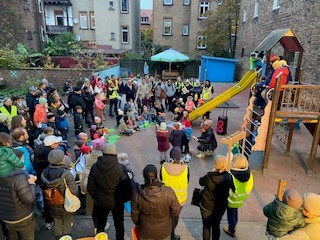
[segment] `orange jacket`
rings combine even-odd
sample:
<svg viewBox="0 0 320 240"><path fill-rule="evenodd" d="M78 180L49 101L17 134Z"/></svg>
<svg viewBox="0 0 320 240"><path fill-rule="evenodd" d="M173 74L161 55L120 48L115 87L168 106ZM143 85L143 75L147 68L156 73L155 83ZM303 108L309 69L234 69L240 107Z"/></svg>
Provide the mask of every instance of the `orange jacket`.
<svg viewBox="0 0 320 240"><path fill-rule="evenodd" d="M286 85L287 79L288 74L289 76L289 71L287 67L281 67L277 69L276 69L273 74L269 85L270 88L274 88L276 84L276 78L279 73L282 72L281 81L281 85ZM280 91L283 91L284 89L285 88L280 88Z"/></svg>
<svg viewBox="0 0 320 240"><path fill-rule="evenodd" d="M34 120L34 124L37 125L40 123L46 123L47 121L46 109L43 105L39 104L37 104L35 108L34 117L33 122Z"/></svg>

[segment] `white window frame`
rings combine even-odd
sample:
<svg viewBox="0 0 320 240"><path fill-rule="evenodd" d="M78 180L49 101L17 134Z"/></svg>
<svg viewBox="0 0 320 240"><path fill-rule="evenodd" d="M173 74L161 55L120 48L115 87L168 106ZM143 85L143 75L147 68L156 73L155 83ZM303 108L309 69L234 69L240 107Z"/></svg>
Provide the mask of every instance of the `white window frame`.
<svg viewBox="0 0 320 240"><path fill-rule="evenodd" d="M42 0L38 0L38 12L41 13L42 13Z"/></svg>
<svg viewBox="0 0 320 240"><path fill-rule="evenodd" d="M109 1L109 8L107 9L111 10L115 10L114 7L114 1Z"/></svg>
<svg viewBox="0 0 320 240"><path fill-rule="evenodd" d="M206 43L206 36L202 35L198 35L197 38L197 49L202 50L207 48ZM201 45L198 44L201 43Z"/></svg>
<svg viewBox="0 0 320 240"><path fill-rule="evenodd" d="M45 42L45 32L43 26L40 26L40 37L42 42Z"/></svg>
<svg viewBox="0 0 320 240"><path fill-rule="evenodd" d="M247 7L245 6L243 10L243 22L244 24L247 20Z"/></svg>
<svg viewBox="0 0 320 240"><path fill-rule="evenodd" d="M190 0L183 0L183 5L186 6L190 5Z"/></svg>
<svg viewBox="0 0 320 240"><path fill-rule="evenodd" d="M163 0L163 5L168 6L172 6L173 4L173 0Z"/></svg>
<svg viewBox="0 0 320 240"><path fill-rule="evenodd" d="M149 17L141 17L141 23L144 24L149 24ZM147 20L145 21L142 20Z"/></svg>
<svg viewBox="0 0 320 240"><path fill-rule="evenodd" d="M91 29L95 29L96 28L95 25L95 17L94 12L90 12L89 15L90 13L90 27Z"/></svg>
<svg viewBox="0 0 320 240"><path fill-rule="evenodd" d="M258 18L259 14L259 0L256 0L254 6L254 12L253 16L254 20L256 18Z"/></svg>
<svg viewBox="0 0 320 240"><path fill-rule="evenodd" d="M115 37L115 33L113 32L111 32L110 36L110 40L112 40L112 41L116 40Z"/></svg>
<svg viewBox="0 0 320 240"><path fill-rule="evenodd" d="M189 34L189 24L183 24L182 31L182 35L184 36L188 36Z"/></svg>
<svg viewBox="0 0 320 240"><path fill-rule="evenodd" d="M163 22L163 35L166 36L172 36L172 19L166 18L168 19L164 19ZM171 25L169 26L170 28L170 32L168 33L166 33L166 24L167 24Z"/></svg>
<svg viewBox="0 0 320 240"><path fill-rule="evenodd" d="M129 42L129 27L127 26L122 26L121 29L121 43L126 44L130 43ZM124 33L127 33L127 41L124 41Z"/></svg>
<svg viewBox="0 0 320 240"><path fill-rule="evenodd" d="M199 3L199 17L197 18L201 19L205 19L208 17L203 15L210 10L210 2L204 1L200 2ZM206 7L207 9L205 12L204 10L202 14L200 13L202 12L201 9L205 9Z"/></svg>
<svg viewBox="0 0 320 240"><path fill-rule="evenodd" d="M281 1L279 0L274 0L273 3L273 10L276 10L280 8L281 6Z"/></svg>
<svg viewBox="0 0 320 240"><path fill-rule="evenodd" d="M120 5L121 13L125 13L125 14L129 13L129 0L121 0L120 4L122 5ZM127 2L126 3L126 10L123 9L123 1Z"/></svg>
<svg viewBox="0 0 320 240"><path fill-rule="evenodd" d="M79 16L80 29L88 29L88 16L87 12L81 12L80 11Z"/></svg>

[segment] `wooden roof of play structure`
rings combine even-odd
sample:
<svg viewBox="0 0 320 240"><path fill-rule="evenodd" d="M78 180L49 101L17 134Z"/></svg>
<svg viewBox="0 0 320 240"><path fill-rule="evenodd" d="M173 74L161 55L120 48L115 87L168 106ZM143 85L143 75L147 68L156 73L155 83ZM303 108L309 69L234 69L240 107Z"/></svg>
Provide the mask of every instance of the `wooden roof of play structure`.
<svg viewBox="0 0 320 240"><path fill-rule="evenodd" d="M297 38L295 36L293 32L290 28L286 29L280 29L272 31L256 48L255 51L268 51L270 50L279 42L285 50L292 52L298 52L303 51L303 49Z"/></svg>

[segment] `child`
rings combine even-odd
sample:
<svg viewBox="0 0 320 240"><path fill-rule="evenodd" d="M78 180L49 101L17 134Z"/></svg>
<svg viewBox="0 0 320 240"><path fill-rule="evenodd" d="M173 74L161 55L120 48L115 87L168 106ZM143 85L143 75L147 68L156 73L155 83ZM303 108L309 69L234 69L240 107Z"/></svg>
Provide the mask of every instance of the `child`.
<svg viewBox="0 0 320 240"><path fill-rule="evenodd" d="M128 126L128 117L126 116L124 116L123 119L120 120L120 124L118 128L118 129L120 133L120 134L124 134L130 136L132 135L134 131Z"/></svg>
<svg viewBox="0 0 320 240"><path fill-rule="evenodd" d="M138 114L141 115L144 103L144 100L141 93L140 93L138 97L137 102Z"/></svg>
<svg viewBox="0 0 320 240"><path fill-rule="evenodd" d="M55 115L51 112L50 111L47 115L47 121L46 125L54 129L54 135L59 136L60 134L59 130L56 123L56 119Z"/></svg>
<svg viewBox="0 0 320 240"><path fill-rule="evenodd" d="M120 109L117 110L116 122L117 122L116 126L119 127L120 123L121 118L122 119L124 112Z"/></svg>
<svg viewBox="0 0 320 240"><path fill-rule="evenodd" d="M184 149L183 153L187 155L190 155L185 157L184 161L187 162L189 161L187 160L191 158L189 156L191 155L190 152L189 146L189 142L191 138L193 130L192 131L191 123L190 121L186 121L185 123L185 127L183 129L184 133L185 131L186 136L187 137L183 139L182 146L182 150L184 145Z"/></svg>
<svg viewBox="0 0 320 240"><path fill-rule="evenodd" d="M160 159L160 164L164 164L163 163L168 161L169 160L169 156L168 151L170 147L169 140L169 132L167 128L167 126L165 122L161 122L159 127L156 131L156 136L158 144L158 148Z"/></svg>
<svg viewBox="0 0 320 240"><path fill-rule="evenodd" d="M76 136L81 132L83 131L84 125L84 121L83 116L82 114L83 110L81 106L77 105L75 108L74 117L74 122L75 136Z"/></svg>
<svg viewBox="0 0 320 240"><path fill-rule="evenodd" d="M9 176L14 169L19 168L21 169L24 168L24 164L14 153L12 147L12 140L11 136L5 133L1 132L0 135L0 178L6 177Z"/></svg>
<svg viewBox="0 0 320 240"><path fill-rule="evenodd" d="M95 101L94 106L96 114L102 121L104 118L103 112L106 106L103 102L98 93L95 93Z"/></svg>
<svg viewBox="0 0 320 240"><path fill-rule="evenodd" d="M182 114L182 116L180 120L179 118L179 122L184 126L187 121L191 121L190 120L188 116L189 112L186 110L184 110Z"/></svg>
<svg viewBox="0 0 320 240"><path fill-rule="evenodd" d="M93 140L96 139L100 138L104 136L104 127L101 125L97 125L96 128L95 132L92 137Z"/></svg>
<svg viewBox="0 0 320 240"><path fill-rule="evenodd" d="M152 118L151 115L148 110L148 108L145 104L145 106L143 106L143 111L141 115L143 121L152 122Z"/></svg>
<svg viewBox="0 0 320 240"><path fill-rule="evenodd" d="M118 155L117 154L118 162L125 166L127 173L129 173L130 180L131 179L133 179L135 175L131 167L130 163L128 159L128 154L126 153L120 153Z"/></svg>
<svg viewBox="0 0 320 240"><path fill-rule="evenodd" d="M129 111L133 112L130 114L138 115L138 110L137 110L133 99L131 99L129 100L130 110Z"/></svg>
<svg viewBox="0 0 320 240"><path fill-rule="evenodd" d="M66 118L66 112L63 110L57 110L56 124L57 124L58 129L60 132L63 139L63 140L67 140L67 136L69 131L69 127L68 122Z"/></svg>
<svg viewBox="0 0 320 240"><path fill-rule="evenodd" d="M194 104L193 98L192 96L188 96L187 99L185 106L185 109L189 112L191 112L196 109L195 102Z"/></svg>
<svg viewBox="0 0 320 240"><path fill-rule="evenodd" d="M130 128L134 129L136 131L140 131L140 129L139 125L137 125L135 121L135 117L134 116L130 116L128 120L128 124Z"/></svg>
<svg viewBox="0 0 320 240"><path fill-rule="evenodd" d="M34 125L37 126L40 124L38 123L45 124L47 121L47 107L48 109L47 99L40 97L39 100L39 104L36 105L34 115L33 117Z"/></svg>
<svg viewBox="0 0 320 240"><path fill-rule="evenodd" d="M305 226L304 218L300 210L303 201L301 195L296 191L291 189L287 189L284 194L281 202L277 196L273 202L269 203L268 205L263 208L264 215L268 218L267 227L267 233L272 235L276 237L281 237L288 233L296 228L301 228Z"/></svg>
<svg viewBox="0 0 320 240"><path fill-rule="evenodd" d="M181 148L182 146L183 141L185 141L186 137L186 135L184 131L182 129L180 124L178 123L173 123L173 127L171 132L170 135L169 140L172 145L172 147L177 147Z"/></svg>
<svg viewBox="0 0 320 240"><path fill-rule="evenodd" d="M50 127L47 126L43 131L38 137L38 138L34 140L34 145L35 147L43 144L44 139L48 136L53 135L54 135L54 129Z"/></svg>

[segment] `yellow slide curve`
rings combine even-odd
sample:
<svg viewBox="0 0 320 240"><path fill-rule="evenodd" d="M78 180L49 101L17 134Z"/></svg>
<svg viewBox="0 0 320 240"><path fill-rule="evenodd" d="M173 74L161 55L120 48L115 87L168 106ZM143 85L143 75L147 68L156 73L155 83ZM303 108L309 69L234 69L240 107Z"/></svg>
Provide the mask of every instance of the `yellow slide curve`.
<svg viewBox="0 0 320 240"><path fill-rule="evenodd" d="M249 86L250 86L254 83L257 73L254 71L248 71L240 81L235 85L219 95L208 102L204 104L195 110L189 113L189 119L192 121L203 115L207 112L210 111L220 105L232 98L234 96L241 92Z"/></svg>

